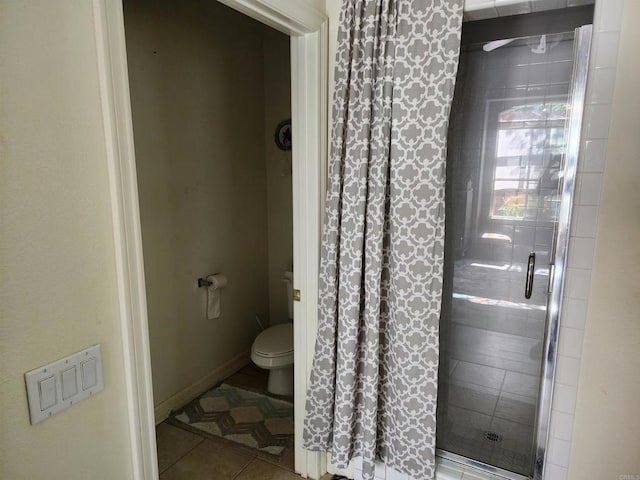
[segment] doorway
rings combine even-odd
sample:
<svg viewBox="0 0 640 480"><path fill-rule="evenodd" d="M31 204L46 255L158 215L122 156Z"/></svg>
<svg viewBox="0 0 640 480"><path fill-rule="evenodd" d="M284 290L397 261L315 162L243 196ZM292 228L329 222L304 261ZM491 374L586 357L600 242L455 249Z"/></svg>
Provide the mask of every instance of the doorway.
<svg viewBox="0 0 640 480"><path fill-rule="evenodd" d="M249 447L238 454L248 460L254 450L293 472L293 411L292 404L293 340L291 295L293 266L290 37L217 2L125 0L124 13L142 235L155 413L160 474L172 475L220 438ZM278 341L288 344L265 353L283 365L275 372L253 367L253 382L243 382L237 372L250 366L253 342L262 330L278 325L287 330ZM247 406L219 405L212 412L205 407L213 392L223 392L221 385L246 399ZM267 379L277 374L283 379L278 403L267 393ZM278 422L250 405L258 400L277 405ZM205 284L214 272L229 283L217 292ZM185 443L172 441L183 436L190 438L195 449L185 454Z"/></svg>
<svg viewBox="0 0 640 480"><path fill-rule="evenodd" d="M315 340L317 299L316 290L321 205L326 163L327 99L327 18L306 2L286 4L277 8L262 0L224 0L223 3L260 22L291 36L292 129L297 137L292 149L294 260L296 267L294 286L301 292L300 301L295 303L294 344L303 346L295 349L295 387L296 417L295 471L318 479L327 468L324 455L304 451L301 442L302 420L311 350ZM122 325L131 445L135 478L145 479L158 477L155 447L155 429L142 246L131 112L122 2L95 0L96 40L98 45L100 82L107 140L116 251L121 320Z"/></svg>

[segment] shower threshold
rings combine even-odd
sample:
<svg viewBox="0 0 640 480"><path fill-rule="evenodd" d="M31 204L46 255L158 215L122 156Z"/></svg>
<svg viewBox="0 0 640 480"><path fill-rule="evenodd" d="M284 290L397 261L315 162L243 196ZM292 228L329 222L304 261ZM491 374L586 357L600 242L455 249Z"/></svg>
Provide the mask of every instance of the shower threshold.
<svg viewBox="0 0 640 480"><path fill-rule="evenodd" d="M436 449L436 455L439 461L438 463L447 467L464 472L473 472L476 476L484 478L487 480L528 480L531 478L481 462L450 452L440 449Z"/></svg>

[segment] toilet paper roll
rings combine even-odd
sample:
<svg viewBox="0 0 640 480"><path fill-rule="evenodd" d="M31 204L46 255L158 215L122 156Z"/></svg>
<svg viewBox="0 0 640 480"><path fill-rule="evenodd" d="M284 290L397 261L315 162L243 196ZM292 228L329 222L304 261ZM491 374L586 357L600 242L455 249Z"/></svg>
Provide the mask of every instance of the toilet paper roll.
<svg viewBox="0 0 640 480"><path fill-rule="evenodd" d="M219 318L221 313L220 302L220 290L228 285L228 278L223 274L215 274L207 276L207 280L211 282L207 289L207 319L214 319Z"/></svg>
<svg viewBox="0 0 640 480"><path fill-rule="evenodd" d="M220 289L226 287L228 283L228 278L223 274L214 274L207 276L207 281L211 282L210 289Z"/></svg>

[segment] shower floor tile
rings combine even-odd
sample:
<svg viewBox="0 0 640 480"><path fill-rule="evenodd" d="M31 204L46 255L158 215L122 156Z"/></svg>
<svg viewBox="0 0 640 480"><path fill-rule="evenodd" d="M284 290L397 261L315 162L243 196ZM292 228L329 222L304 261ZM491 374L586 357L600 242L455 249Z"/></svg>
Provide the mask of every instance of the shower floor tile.
<svg viewBox="0 0 640 480"><path fill-rule="evenodd" d="M535 397L527 397L503 391L500 395L497 402L494 415L500 418L518 423L532 426L535 417L536 401Z"/></svg>
<svg viewBox="0 0 640 480"><path fill-rule="evenodd" d="M535 397L538 393L539 377L510 371L508 371L504 381L503 391L531 397Z"/></svg>
<svg viewBox="0 0 640 480"><path fill-rule="evenodd" d="M477 385L495 390L500 390L505 374L505 370L501 369L479 364L471 363L463 361L459 361L456 367L451 374L451 379L463 383Z"/></svg>
<svg viewBox="0 0 640 480"><path fill-rule="evenodd" d="M496 409L496 405L500 394L499 390L489 388L478 385L450 381L448 388L448 400L450 405L458 407L488 415L493 415Z"/></svg>

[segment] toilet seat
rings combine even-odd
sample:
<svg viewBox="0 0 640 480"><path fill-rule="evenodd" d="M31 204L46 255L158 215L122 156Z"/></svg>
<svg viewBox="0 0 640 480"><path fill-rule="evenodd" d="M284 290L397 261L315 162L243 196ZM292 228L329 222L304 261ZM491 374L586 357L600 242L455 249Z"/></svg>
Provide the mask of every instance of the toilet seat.
<svg viewBox="0 0 640 480"><path fill-rule="evenodd" d="M287 323L268 328L259 334L252 345L252 359L256 365L266 368L277 368L293 364L294 357L293 338L293 324Z"/></svg>
<svg viewBox="0 0 640 480"><path fill-rule="evenodd" d="M267 328L256 337L253 346L253 351L257 354L266 357L277 357L286 355L293 352L293 324L287 323Z"/></svg>

